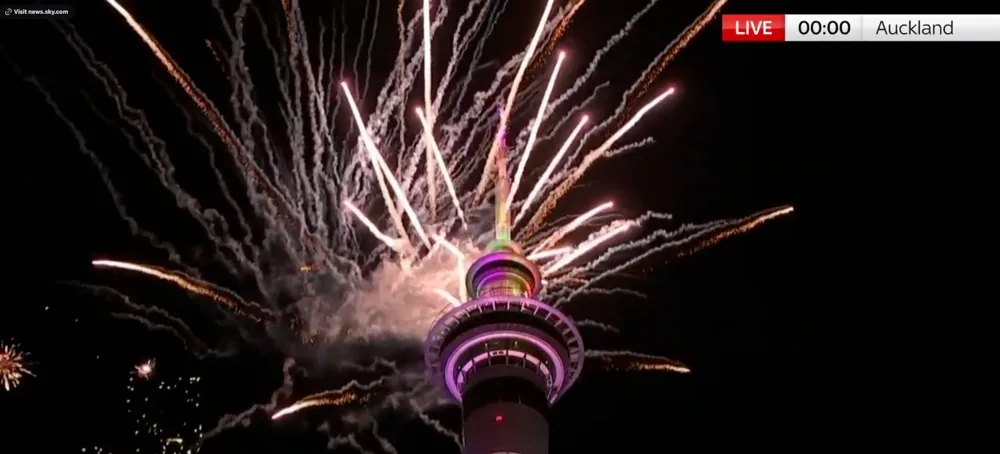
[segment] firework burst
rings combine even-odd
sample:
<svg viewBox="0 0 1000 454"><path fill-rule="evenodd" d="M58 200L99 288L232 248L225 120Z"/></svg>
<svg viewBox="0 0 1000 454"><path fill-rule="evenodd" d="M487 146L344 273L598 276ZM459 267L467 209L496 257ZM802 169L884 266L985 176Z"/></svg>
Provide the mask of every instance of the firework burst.
<svg viewBox="0 0 1000 454"><path fill-rule="evenodd" d="M148 359L138 364L133 368L136 375L140 378L148 380L152 377L155 372L156 363L155 359Z"/></svg>
<svg viewBox="0 0 1000 454"><path fill-rule="evenodd" d="M123 202L101 158L85 146L85 138L41 84L30 78L80 141L83 152L98 166L119 212L134 232L171 261L171 270L105 259L93 265L142 273L179 286L242 314L263 314L269 337L291 357L303 357L303 347L343 348L390 338L408 345L419 343L440 313L465 301L464 270L492 239L515 240L541 265L546 284L540 298L559 306L588 293L604 294L628 289L601 288L608 278L660 251L709 244L792 210L786 206L744 217L663 228L650 225L671 220L669 214L652 212L630 216L612 211L613 202L602 200L582 215L552 220L557 205L597 161L652 143L652 138L628 139L638 124L678 92L675 87L656 87L654 80L727 2L716 0L660 52L622 95L621 103L595 123L580 112L607 110L591 105L602 84L585 93L606 54L615 49L659 0L649 0L591 58L584 72L569 84L561 73L568 53L552 51L584 2L546 2L524 50L505 61L484 62L481 51L505 7L483 0L460 1L454 12L447 2L424 0L418 13L405 21L402 1L395 15L399 52L381 87L372 82L371 54L364 69L337 49L325 28L311 34L299 2L280 2L282 19L269 24L266 8L243 1L235 12L219 9L229 41L208 43L233 91L206 94L132 13L113 0L105 0L132 29L209 125L206 132L189 123L191 135L204 143L225 207L210 206L180 183L170 153L143 112L128 105L126 94L114 75L70 26L58 25L89 71L102 83L124 120L133 149L164 189L201 228L220 264L235 278L253 284L238 293L204 281L197 267L157 234L142 228ZM421 412L441 397L424 381L419 360L409 364L390 362L392 408L405 401L422 420L457 440ZM269 115L254 101L265 79L278 80L279 113ZM245 52L252 48L264 49L274 58L268 67L252 68ZM298 407L341 404L346 395L308 397ZM446 65L432 65L431 42L435 36L450 45L442 47ZM273 410L279 395L288 398L291 362L286 362L284 386L266 409ZM492 67L487 89L472 81L483 67ZM228 417L209 436L246 419L247 413ZM223 161L238 168L238 182L220 170ZM373 37L364 33L355 55L363 56ZM680 362L662 362L664 371L688 372ZM283 334L288 325L298 332L293 346ZM379 20L377 7L373 17L366 12L361 29ZM361 366L343 360L335 367L352 372ZM357 443L352 436L336 437L330 443ZM502 181L490 203L487 188ZM528 124L516 115L528 108ZM548 77L535 78L549 64ZM580 326L604 326L579 319ZM172 326L166 332L191 332ZM379 353L392 358L393 347Z"/></svg>
<svg viewBox="0 0 1000 454"><path fill-rule="evenodd" d="M22 379L27 376L33 376L33 373L28 369L26 361L27 353L19 351L17 345L0 344L0 383L7 392L16 388L20 385Z"/></svg>

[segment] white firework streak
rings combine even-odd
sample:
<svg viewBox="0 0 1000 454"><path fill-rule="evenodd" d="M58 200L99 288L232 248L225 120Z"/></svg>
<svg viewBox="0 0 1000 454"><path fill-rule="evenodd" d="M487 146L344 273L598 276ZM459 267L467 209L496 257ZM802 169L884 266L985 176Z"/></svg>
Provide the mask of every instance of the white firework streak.
<svg viewBox="0 0 1000 454"><path fill-rule="evenodd" d="M658 1L650 0L595 54L583 73L571 82L548 52L584 1L557 6L549 0L525 50L504 61L483 61L483 49L507 3L477 0L459 2L423 1L419 13L404 20L404 1L395 9L398 53L380 88L372 85L372 45L379 21L379 4L361 20L362 37L353 53L345 45L345 20L310 36L298 0L281 0L282 21L246 0L231 12L214 3L228 38L208 44L229 83L229 94L204 93L132 13L113 0L105 0L135 32L199 112L204 125L192 125L190 113L180 109L188 121L188 131L203 147L225 205L211 206L181 184L169 152L143 112L129 105L126 93L113 73L68 24L57 24L84 65L105 88L132 149L210 242L213 259L237 279L252 281L252 300L273 306L266 331L269 342L286 341L284 323L293 319L297 340L308 339L329 348L370 345L390 338L396 347L382 345L385 358L420 343L438 316L465 299L460 269L478 257L494 232L494 210L479 200L497 165L498 128L524 113L534 116L527 126L514 131L509 157L516 165L515 184L508 200L497 200L528 222L513 234L519 243L536 247L531 253L546 261L546 285L540 298L562 303L585 292L631 292L626 289L597 289L593 284L653 251L693 243L753 224L778 212L642 233L647 222L668 220L670 215L653 213L631 220L615 219L572 249L563 249L595 222L608 220L608 200L593 201L598 210L546 223L556 204L597 160L652 143L649 137L622 144L644 116L656 116L656 106L670 101L675 87L659 87L659 94L645 95L659 73L719 11L726 0L712 0L703 14L664 48L629 88L611 114L581 135L587 123L581 112L607 83L592 84L602 58L616 48ZM393 363L385 402L415 411L421 419L457 441L457 437L422 412L442 399L423 379L420 361ZM146 239L189 276L198 276L198 266L161 238L141 228L112 184L111 172L41 84L29 77L81 144L81 150L97 165L114 202L133 233ZM269 403L224 418L207 437L248 421L254 411L273 411L292 391L287 362L284 385ZM437 50L432 57L448 59L441 74L433 74L429 46L444 23L449 23L450 47ZM244 51L249 48L265 49L273 61L264 67L252 67ZM259 92L278 93L278 112L267 112L255 99ZM353 434L331 435L330 446L349 445L364 451ZM367 425L385 452L394 450L374 423ZM575 93L589 85L593 94L571 106ZM330 359L341 371L349 370L352 359ZM301 343L294 348L278 342L289 356L302 355ZM578 325L614 330L598 322L580 320ZM248 36L247 25L261 26L262 36ZM240 334L259 342L259 335L241 327ZM356 413L344 412L341 421L358 421ZM277 80L277 86L258 86L262 80ZM235 178L222 166L240 169ZM423 98L418 111L410 101ZM604 253L590 252L600 243ZM463 13L454 19L451 6Z"/></svg>

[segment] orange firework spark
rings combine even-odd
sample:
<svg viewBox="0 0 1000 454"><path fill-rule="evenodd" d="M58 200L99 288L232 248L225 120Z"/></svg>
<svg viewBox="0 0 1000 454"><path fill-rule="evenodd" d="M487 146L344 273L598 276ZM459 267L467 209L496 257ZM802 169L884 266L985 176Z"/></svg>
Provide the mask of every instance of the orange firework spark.
<svg viewBox="0 0 1000 454"><path fill-rule="evenodd" d="M746 222L717 233L701 241L678 254L680 256L687 256L712 246L729 237L747 232L768 221L794 212L794 206L777 207L773 210L748 218Z"/></svg>
<svg viewBox="0 0 1000 454"><path fill-rule="evenodd" d="M93 260L92 265L96 267L116 268L145 274L175 284L192 293L210 298L219 303L228 307L236 313L259 322L260 318L242 310L237 303L238 297L223 294L215 289L213 285L176 271L166 271L153 267L129 262L110 260ZM249 303L239 300L245 304Z"/></svg>
<svg viewBox="0 0 1000 454"><path fill-rule="evenodd" d="M572 21L577 12L586 0L580 0L575 2L567 13L563 17L550 35L542 51L533 58L532 63L527 72L533 76L540 68L544 66L549 56L552 52L557 42L563 35Z"/></svg>
<svg viewBox="0 0 1000 454"><path fill-rule="evenodd" d="M210 40L205 40L206 45L213 57L215 61L219 64L220 68L225 76L227 80L231 82L231 78L229 73L227 64L224 64L218 53Z"/></svg>
<svg viewBox="0 0 1000 454"><path fill-rule="evenodd" d="M626 115L634 109L635 103L648 89L651 84L659 75L689 43L719 12L728 0L714 0L710 6L675 39L650 67L639 82L635 84L636 90L630 93L628 105L616 122L619 127L624 123Z"/></svg>
<svg viewBox="0 0 1000 454"><path fill-rule="evenodd" d="M285 19L287 30L287 35L289 43L296 43L293 23L293 19L291 7L289 0L281 0L282 9ZM291 47L293 51L297 49L296 45Z"/></svg>
<svg viewBox="0 0 1000 454"><path fill-rule="evenodd" d="M187 73L183 71L175 61L146 29L139 24L130 13L123 8L119 3L113 0L109 0L106 2L116 10L147 45L169 73L196 104L200 111L206 115L221 138L234 150L238 149L236 141L229 130L221 120L214 105L208 100L206 96L197 89Z"/></svg>
<svg viewBox="0 0 1000 454"><path fill-rule="evenodd" d="M588 356L594 356L601 359L603 367L608 370L619 371L657 371L678 373L685 374L691 372L690 368L681 362L664 357L633 352L627 351L596 351L594 352L588 352Z"/></svg>
<svg viewBox="0 0 1000 454"><path fill-rule="evenodd" d="M197 106L199 110L207 119L220 139L224 142L235 158L239 160L242 168L247 169L246 175L256 189L262 190L281 211L279 215L288 223L297 226L299 221L293 213L290 202L268 179L236 138L233 132L225 122L218 109L201 90L197 88L190 77L154 37L123 7L116 0L106 0L107 3L119 13L133 30L148 47L182 89Z"/></svg>
<svg viewBox="0 0 1000 454"><path fill-rule="evenodd" d="M20 381L26 376L34 376L27 367L25 360L27 354L19 351L16 345L12 345L0 344L0 383L6 391L10 391L20 385Z"/></svg>
<svg viewBox="0 0 1000 454"><path fill-rule="evenodd" d="M313 407L324 406L339 406L351 403L364 403L370 398L369 394L358 395L352 392L348 392L340 394L336 394L328 392L308 396L289 406L284 408L272 415L271 419L276 420L304 409Z"/></svg>
<svg viewBox="0 0 1000 454"><path fill-rule="evenodd" d="M636 362L629 365L632 370L647 371L661 371L681 373L689 373L690 369L685 366L680 366L676 364L651 362Z"/></svg>

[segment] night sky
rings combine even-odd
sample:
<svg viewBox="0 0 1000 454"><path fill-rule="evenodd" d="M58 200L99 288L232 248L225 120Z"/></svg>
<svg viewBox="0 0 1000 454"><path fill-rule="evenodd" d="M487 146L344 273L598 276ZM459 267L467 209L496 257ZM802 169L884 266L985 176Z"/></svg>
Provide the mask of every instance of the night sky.
<svg viewBox="0 0 1000 454"><path fill-rule="evenodd" d="M670 212L678 224L739 217L771 207L792 203L797 212L690 256L667 252L621 277L622 285L650 296L581 301L570 313L616 324L621 334L584 330L587 346L664 355L687 363L694 373L616 372L589 367L551 416L553 453L617 448L650 452L711 452L735 448L801 452L858 450L858 445L897 452L963 452L969 410L978 399L971 366L981 335L966 302L984 296L964 283L984 278L977 226L959 230L947 218L979 225L986 199L988 133L995 131L1000 90L996 44L722 43L718 20L691 43L653 85L678 87L679 94L647 117L634 134L654 136L655 145L598 163L567 200L565 209L582 211L599 199L613 198L623 213ZM17 389L0 393L2 453L157 452L170 433L190 440L215 426L220 417L266 401L281 382L282 357L273 347L246 344L209 304L161 282L126 274L92 271L89 261L98 256L166 265L117 215L95 166L81 153L72 133L26 77L35 77L113 170L113 179L146 228L159 233L190 255L209 245L172 206L174 202L127 157L120 121L98 81L87 73L58 30L45 20L0 21L0 115L6 268L0 341L15 342L28 352L32 372ZM146 112L180 166L202 151L185 133L183 94L125 23L103 1L80 2L70 23L128 89L129 102ZM219 36L218 17L206 1L124 3L209 93L229 95L203 41ZM205 443L201 453L325 452L325 436L315 430L334 409L316 409L274 424L259 411L248 428L237 427ZM595 78L627 82L705 6L663 1L642 21ZM129 311L120 301L82 291L72 282L113 287L138 303L164 308L185 319L204 340L235 353L226 359L197 359L172 337L111 315ZM572 53L563 74L581 73L588 57L644 3L589 0L559 44ZM384 432L401 452L458 452L455 446L405 415L387 415ZM488 51L505 58L528 42L542 2L516 2ZM723 13L963 13L958 9L935 11L808 6L794 9L773 1L732 1ZM374 77L394 56L394 23L385 18L373 65ZM157 370L150 380L137 379L133 366L155 357ZM929 272L932 251L957 245L960 251L936 260L947 270ZM214 180L193 170L187 181L210 194ZM589 110L613 109L623 86L618 88ZM457 411L447 409L435 414L457 429ZM89 98L109 113L110 125L88 107ZM347 1L348 16L362 12L362 1ZM930 288L947 283L951 290L932 299ZM297 398L319 388L312 381L295 392ZM383 452L362 434L369 450ZM396 6L384 1L383 15Z"/></svg>

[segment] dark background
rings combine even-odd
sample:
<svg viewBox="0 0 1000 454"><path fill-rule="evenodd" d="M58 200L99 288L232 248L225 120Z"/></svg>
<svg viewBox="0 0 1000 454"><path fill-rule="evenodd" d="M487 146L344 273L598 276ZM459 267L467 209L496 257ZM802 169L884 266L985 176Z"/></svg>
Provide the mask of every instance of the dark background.
<svg viewBox="0 0 1000 454"><path fill-rule="evenodd" d="M774 205L795 204L796 213L689 257L664 256L631 284L651 297L598 303L584 310L626 328L619 336L585 332L588 342L671 356L691 365L693 375L588 370L554 412L552 452L594 449L700 452L737 448L789 451L884 449L935 452L969 451L973 404L979 400L970 367L982 338L970 302L983 297L972 283L985 278L986 247L978 220L987 203L985 153L998 116L997 44L948 43L722 43L718 19L663 73L657 85L676 84L681 93L636 130L658 138L655 146L598 164L591 176L628 211L671 211L681 223L742 216ZM53 27L45 21L0 21L0 51L5 57L0 104L2 132L6 274L0 338L17 340L31 355L37 377L0 396L5 452L75 452L91 446L149 446L134 434L126 390L131 366L149 356L159 360L157 381L200 375L198 408L157 409L164 424L201 423L210 429L220 415L263 402L280 382L280 366L266 352L250 351L228 360L196 361L170 338L108 316L123 309L117 302L79 295L56 282L69 280L113 286L144 302L191 306L182 293L151 284L122 283L88 269L94 255L155 262L117 217L99 177L68 130L23 76L36 76L87 137L88 145L103 157L124 146L120 135L89 112L79 97L106 98ZM158 134L185 154L181 116L168 95L183 97L147 50L106 4L81 1L71 22L126 86L131 102L169 125ZM194 76L213 73L202 42L218 21L209 7L126 4ZM304 427L321 422L322 409L296 423L272 425L259 415L250 429L237 429L206 445L202 452L276 452L321 450L324 439ZM663 3L646 17L599 77L640 70L703 6ZM641 5L590 0L559 44L587 56ZM935 10L900 7L792 6L772 1L732 1L723 13L964 13L954 1ZM147 208L163 201L153 185L124 171L114 180L132 205L147 205L146 227L157 232L177 229L180 248L197 248L197 238L186 238L180 221ZM529 21L513 18L497 38L526 44L540 6L516 0ZM407 426L393 437L401 453L437 450L441 440ZM585 62L579 57L563 73L582 72ZM929 272L933 250L945 270ZM579 196L583 207L593 191L583 188ZM601 106L614 107L617 93ZM381 29L393 38L391 23Z"/></svg>

